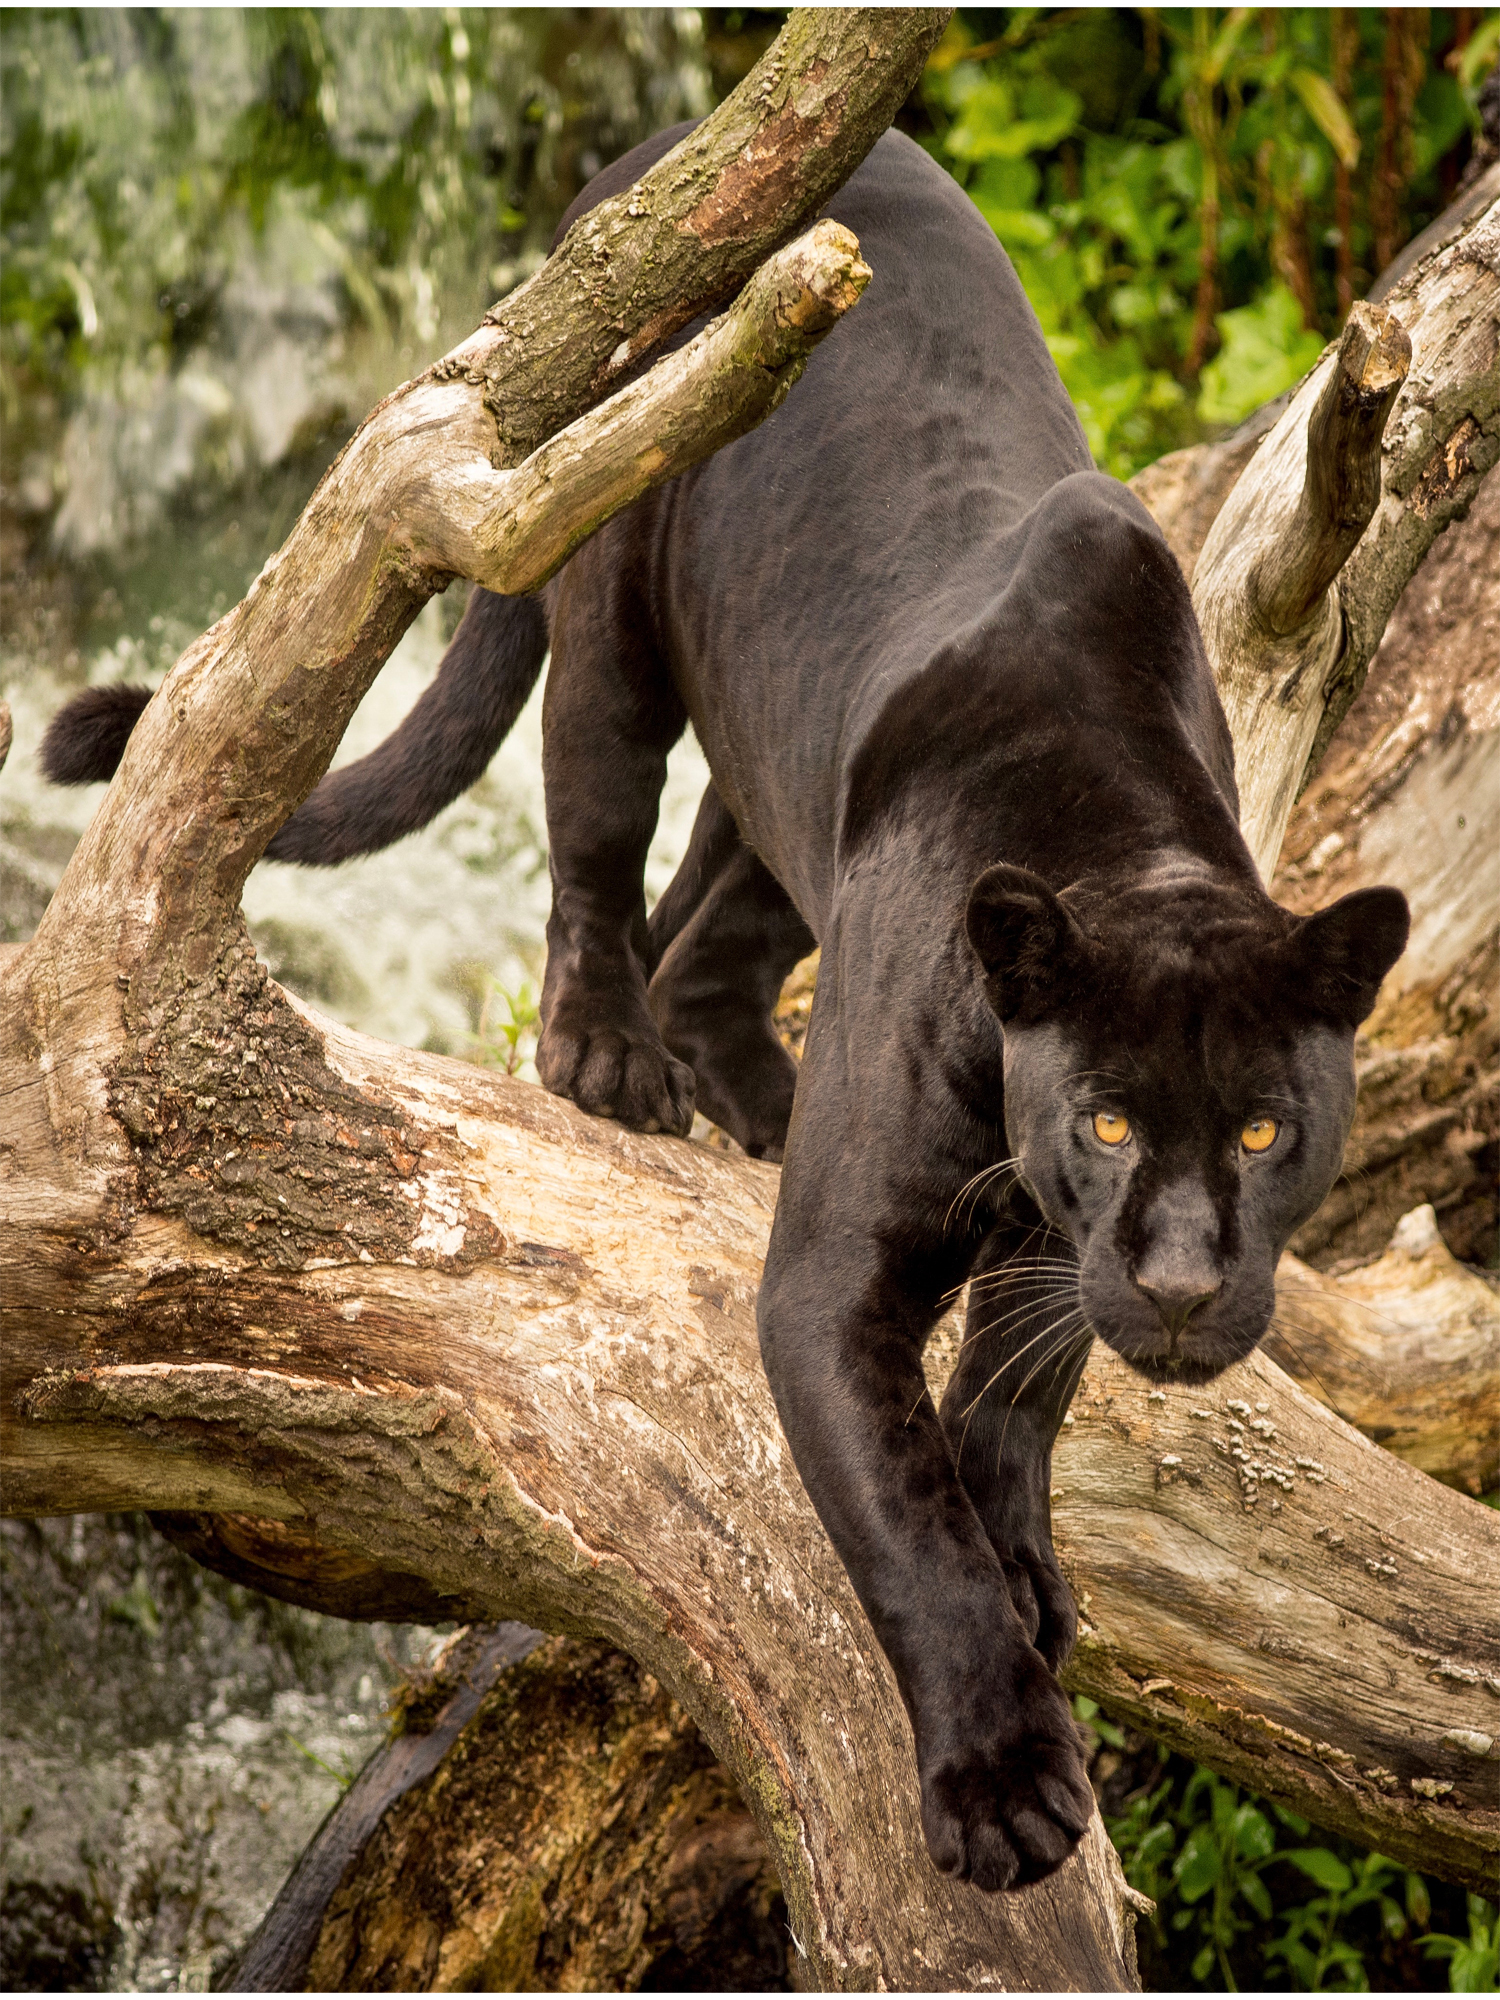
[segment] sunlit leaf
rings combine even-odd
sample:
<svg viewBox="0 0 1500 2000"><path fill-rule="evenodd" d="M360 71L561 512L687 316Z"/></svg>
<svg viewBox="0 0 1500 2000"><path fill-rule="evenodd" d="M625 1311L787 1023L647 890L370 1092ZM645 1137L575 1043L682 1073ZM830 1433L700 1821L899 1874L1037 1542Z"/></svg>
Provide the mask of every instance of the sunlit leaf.
<svg viewBox="0 0 1500 2000"><path fill-rule="evenodd" d="M1360 153L1359 139L1345 106L1327 79L1306 68L1297 68L1290 73L1289 81L1315 123L1333 148L1344 166L1351 169L1357 164Z"/></svg>
<svg viewBox="0 0 1500 2000"><path fill-rule="evenodd" d="M1247 1804L1240 1808L1235 1820L1235 1835L1238 1852L1247 1859L1257 1860L1269 1857L1274 1850L1275 1842L1273 1831L1263 1813Z"/></svg>
<svg viewBox="0 0 1500 2000"><path fill-rule="evenodd" d="M1231 425L1297 382L1317 360L1324 344L1320 335L1303 330L1300 309L1289 289L1275 285L1251 305L1219 315L1216 322L1224 343L1220 354L1203 369L1198 409L1205 422Z"/></svg>

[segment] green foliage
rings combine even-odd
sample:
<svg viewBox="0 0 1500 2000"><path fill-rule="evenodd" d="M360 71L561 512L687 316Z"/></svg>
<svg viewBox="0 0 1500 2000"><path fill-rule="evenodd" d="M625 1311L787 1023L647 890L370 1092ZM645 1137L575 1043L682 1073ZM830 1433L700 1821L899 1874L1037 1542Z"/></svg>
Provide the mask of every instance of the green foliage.
<svg viewBox="0 0 1500 2000"><path fill-rule="evenodd" d="M1500 1922L1490 1904L1427 1881L1381 1855L1362 1853L1339 1836L1321 1835L1296 1813L1237 1789L1205 1768L1159 1752L1146 1760L1150 1775L1106 1821L1130 1884L1157 1903L1156 1915L1139 1932L1146 1987L1237 1991L1241 1987L1314 1992L1427 1987L1424 1962L1447 1962L1452 1992L1495 1990ZM1100 1715L1094 1704L1077 1699L1074 1710L1113 1751L1128 1750L1130 1734ZM1439 1898L1450 1921L1467 1910L1467 1937L1429 1928Z"/></svg>
<svg viewBox="0 0 1500 2000"><path fill-rule="evenodd" d="M1202 371L1198 408L1206 422L1229 425L1239 422L1260 406L1294 384L1314 364L1325 345L1319 333L1304 331L1297 301L1286 287L1274 284L1249 305L1218 315L1215 321L1223 344L1218 354Z"/></svg>
<svg viewBox="0 0 1500 2000"><path fill-rule="evenodd" d="M1469 1936L1465 1941L1453 1936L1433 1936L1423 1940L1424 1956L1448 1962L1450 1991L1457 1993L1490 1993L1500 1988L1500 1914L1480 1897L1471 1894L1468 1899Z"/></svg>
<svg viewBox="0 0 1500 2000"><path fill-rule="evenodd" d="M376 394L469 330L490 302L538 264L562 209L594 170L660 124L709 107L698 22L691 13L644 9L104 9L9 9L0 18L0 408L7 431L7 495L26 514L45 517L72 489L84 514L104 462L122 497L84 528L67 516L55 541L72 555L115 546L154 525L161 508L134 504L140 488L222 487L348 424Z"/></svg>
<svg viewBox="0 0 1500 2000"><path fill-rule="evenodd" d="M502 1069L506 1075L515 1075L534 1052L540 1017L538 997L527 982L513 993L492 977L485 978L484 993L468 1059L481 1066ZM499 1006L505 1008L505 1019L499 1017Z"/></svg>
<svg viewBox="0 0 1500 2000"><path fill-rule="evenodd" d="M1365 291L1383 261L1442 208L1477 125L1476 90L1500 40L1494 12L1477 22L1435 9L1419 17L1426 40L1372 9L1337 17L1328 9L1019 9L962 11L930 64L924 84L930 148L960 179L1013 257L1100 465L1123 476L1209 426L1231 425L1299 379L1341 323L1343 298ZM1339 48L1337 19L1354 24Z"/></svg>

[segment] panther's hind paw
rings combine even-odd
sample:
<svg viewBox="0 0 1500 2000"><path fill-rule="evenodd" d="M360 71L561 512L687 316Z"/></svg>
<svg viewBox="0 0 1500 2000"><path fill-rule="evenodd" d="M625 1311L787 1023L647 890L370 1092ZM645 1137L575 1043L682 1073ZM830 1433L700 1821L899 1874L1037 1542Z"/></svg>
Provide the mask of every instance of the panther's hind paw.
<svg viewBox="0 0 1500 2000"><path fill-rule="evenodd" d="M1028 1546L1024 1548L999 1551L1010 1599L1028 1639L1056 1673L1070 1656L1077 1638L1078 1620L1073 1596L1050 1547Z"/></svg>

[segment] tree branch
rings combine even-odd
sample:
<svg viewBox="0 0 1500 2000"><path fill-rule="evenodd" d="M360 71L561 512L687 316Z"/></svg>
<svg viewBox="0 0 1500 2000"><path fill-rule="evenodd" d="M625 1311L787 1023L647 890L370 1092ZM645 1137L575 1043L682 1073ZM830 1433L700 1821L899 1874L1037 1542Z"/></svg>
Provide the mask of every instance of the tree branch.
<svg viewBox="0 0 1500 2000"><path fill-rule="evenodd" d="M1375 372L1363 391L1350 371L1365 334L1350 335L1310 373L1239 479L1212 523L1193 573L1193 597L1236 745L1244 831L1263 875L1269 878L1294 797L1360 686L1391 611L1437 533L1468 505L1485 471L1500 457L1500 203L1493 203L1451 243L1421 264L1374 312L1388 311L1411 335L1412 363L1385 425L1381 497L1367 528L1332 583L1313 588L1346 538L1361 505L1335 454L1352 451L1369 474L1374 426L1396 364L1387 341L1369 349ZM1319 428L1311 454L1308 440L1316 412ZM1348 386L1330 387L1337 371Z"/></svg>
<svg viewBox="0 0 1500 2000"><path fill-rule="evenodd" d="M1308 424L1303 490L1295 512L1282 536L1264 551L1248 582L1265 628L1277 638L1292 634L1324 595L1376 512L1380 497L1382 441L1386 421L1411 364L1411 342L1397 318L1386 309L1360 301L1353 308Z"/></svg>

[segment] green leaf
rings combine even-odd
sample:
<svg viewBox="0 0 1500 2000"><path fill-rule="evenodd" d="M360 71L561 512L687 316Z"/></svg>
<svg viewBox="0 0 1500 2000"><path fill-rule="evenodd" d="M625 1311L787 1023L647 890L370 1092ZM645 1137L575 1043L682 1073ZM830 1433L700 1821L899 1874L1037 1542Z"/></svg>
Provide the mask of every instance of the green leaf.
<svg viewBox="0 0 1500 2000"><path fill-rule="evenodd" d="M1217 316L1216 322L1224 342L1220 354L1203 369L1198 406L1199 415L1208 423L1233 424L1298 381L1316 363L1324 344L1320 335L1302 329L1300 308L1288 288L1275 284L1252 304Z"/></svg>
<svg viewBox="0 0 1500 2000"><path fill-rule="evenodd" d="M1001 159L1019 159L1032 152L1050 150L1073 131L1083 107L1081 98L1044 78L1026 89L1021 115L1017 115L1013 92L1002 79L986 75L965 94L959 117L944 138L945 149L957 159L973 162Z"/></svg>
<svg viewBox="0 0 1500 2000"><path fill-rule="evenodd" d="M1192 1961L1191 1975L1195 1983L1201 1985L1213 1967L1215 1959L1215 1946L1211 1943L1202 1948Z"/></svg>
<svg viewBox="0 0 1500 2000"><path fill-rule="evenodd" d="M1174 1845L1173 1829L1168 1822L1161 1821L1149 1829L1137 1848L1135 1859L1136 1865L1142 1867L1156 1864L1171 1855Z"/></svg>
<svg viewBox="0 0 1500 2000"><path fill-rule="evenodd" d="M1231 10L1210 49L1204 73L1204 82L1216 83L1220 80L1244 28L1255 11L1249 7L1237 7Z"/></svg>
<svg viewBox="0 0 1500 2000"><path fill-rule="evenodd" d="M1478 26L1463 50L1458 66L1458 82L1466 92L1474 91L1500 51L1500 11L1492 13Z"/></svg>
<svg viewBox="0 0 1500 2000"><path fill-rule="evenodd" d="M1421 1875L1409 1871L1405 1877L1405 1899L1406 1913L1413 1923L1423 1928L1429 1923L1431 1915L1431 1902L1427 1883Z"/></svg>
<svg viewBox="0 0 1500 2000"><path fill-rule="evenodd" d="M1360 142L1346 108L1329 81L1312 70L1299 68L1292 71L1288 80L1310 115L1345 167L1351 169L1359 162Z"/></svg>
<svg viewBox="0 0 1500 2000"><path fill-rule="evenodd" d="M1321 1888L1336 1893L1342 1893L1350 1888L1353 1878L1346 1864L1329 1850L1322 1848L1300 1848L1286 1851L1282 1858L1290 1861Z"/></svg>
<svg viewBox="0 0 1500 2000"><path fill-rule="evenodd" d="M1244 1804L1235 1816L1235 1838L1239 1854L1250 1860L1265 1860L1273 1853L1275 1845L1274 1833L1265 1815L1249 1804Z"/></svg>
<svg viewBox="0 0 1500 2000"><path fill-rule="evenodd" d="M1273 1915L1273 1907L1269 1892L1258 1873L1246 1870L1237 1879L1240 1893L1251 1908L1262 1920L1269 1922Z"/></svg>
<svg viewBox="0 0 1500 2000"><path fill-rule="evenodd" d="M1221 1851L1208 1828L1197 1827L1190 1832L1173 1869L1173 1877L1185 1902L1197 1902L1221 1878L1223 1861Z"/></svg>
<svg viewBox="0 0 1500 2000"><path fill-rule="evenodd" d="M992 206L976 194L976 205L1001 242L1007 247L1039 248L1050 242L1055 234L1055 227L1049 218L1034 211L1003 209Z"/></svg>

